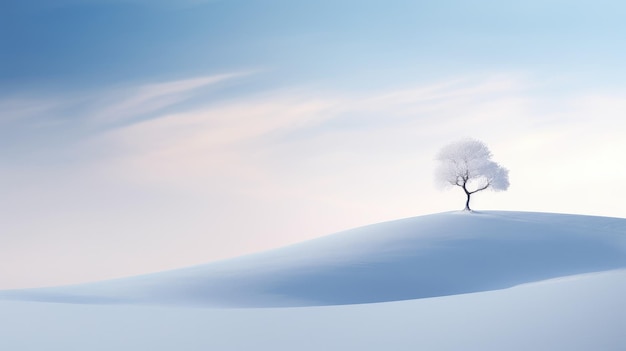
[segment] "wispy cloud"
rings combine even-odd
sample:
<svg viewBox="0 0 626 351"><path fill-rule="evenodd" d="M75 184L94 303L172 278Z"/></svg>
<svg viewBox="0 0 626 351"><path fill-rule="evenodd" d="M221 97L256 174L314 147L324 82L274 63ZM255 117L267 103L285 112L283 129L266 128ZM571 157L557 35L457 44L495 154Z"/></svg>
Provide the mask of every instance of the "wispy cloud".
<svg viewBox="0 0 626 351"><path fill-rule="evenodd" d="M137 118L150 113L156 112L170 106L181 102L191 97L196 92L202 88L220 83L228 80L247 75L249 73L230 73L224 74L200 77L189 79L144 85L132 88L123 89L107 94L110 95L98 100L97 104L102 106L102 110L91 115L91 119L102 122L113 122L130 118Z"/></svg>
<svg viewBox="0 0 626 351"><path fill-rule="evenodd" d="M154 117L162 117L167 110L182 111L189 108L189 101L218 87L224 82L255 73L247 71L196 77L187 79L150 83L85 92L37 94L0 96L0 135L9 137L11 145L5 140L0 140L0 144L15 150L30 150L33 155L40 153L50 155L53 149L74 148L76 143L98 134L105 130L119 126L131 124ZM33 148L32 145L46 145L46 148ZM20 155L13 155L12 159L18 159Z"/></svg>
<svg viewBox="0 0 626 351"><path fill-rule="evenodd" d="M177 113L167 114L111 131L98 139L101 148L110 150L110 170L116 170L142 181L162 181L171 184L183 179L186 185L196 184L190 179L207 179L218 174L229 179L258 177L257 181L264 182L263 177L281 177L295 169L308 169L310 162L323 166L342 167L336 164L326 164L320 158L329 160L339 153L357 153L362 159L364 153L375 152L379 158L381 153L395 159L394 152L405 154L411 150L400 151L400 144L417 146L458 133L469 133L468 129L480 130L480 123L493 123L504 118L510 120L519 115L525 102L513 96L524 86L513 77L497 77L474 85L463 80L394 91L327 95L319 92L278 92L242 97L231 101ZM334 172L330 169L321 173Z"/></svg>
<svg viewBox="0 0 626 351"><path fill-rule="evenodd" d="M65 105L68 101L51 98L46 98L42 99L38 98L22 97L5 97L4 99L0 99L0 123L4 123L27 120L33 118L39 117Z"/></svg>

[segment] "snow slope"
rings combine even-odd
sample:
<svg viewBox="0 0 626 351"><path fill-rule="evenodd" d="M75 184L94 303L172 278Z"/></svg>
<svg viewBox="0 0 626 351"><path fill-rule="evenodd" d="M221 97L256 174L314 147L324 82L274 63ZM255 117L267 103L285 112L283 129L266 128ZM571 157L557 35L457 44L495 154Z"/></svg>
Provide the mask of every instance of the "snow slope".
<svg viewBox="0 0 626 351"><path fill-rule="evenodd" d="M395 301L495 290L553 278L626 268L626 219L526 212L487 212L479 213L451 212L411 218L366 226L295 245L258 254L162 273L76 286L1 292L0 297L9 299L73 303L179 305L213 307L280 307L337 305Z"/></svg>
<svg viewBox="0 0 626 351"><path fill-rule="evenodd" d="M225 309L116 305L90 305L0 301L0 350L15 351L134 351L138 350L165 351L179 350L190 351L218 350L223 351L344 351L348 350L369 351L391 350L396 351L426 350L431 351L556 351L622 351L626 348L626 271L622 270L573 277L494 291L387 303L295 308L269 308Z"/></svg>
<svg viewBox="0 0 626 351"><path fill-rule="evenodd" d="M23 351L56 350L144 350L229 351L252 350L360 350L423 350L540 351L557 350L580 351L592 350L617 351L626 349L626 219L518 212L488 212L484 213L445 213L372 225L264 253L169 272L76 286L0 292L0 350ZM266 306L306 306L270 309Z"/></svg>

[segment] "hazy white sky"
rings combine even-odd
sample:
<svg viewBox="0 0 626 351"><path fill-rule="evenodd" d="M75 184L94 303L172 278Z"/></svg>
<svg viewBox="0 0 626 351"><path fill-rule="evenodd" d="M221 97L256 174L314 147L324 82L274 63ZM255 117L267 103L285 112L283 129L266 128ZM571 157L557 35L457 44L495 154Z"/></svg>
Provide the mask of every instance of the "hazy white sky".
<svg viewBox="0 0 626 351"><path fill-rule="evenodd" d="M616 2L531 2L521 5L452 1L436 5L412 1L366 2L230 1L81 1L49 2L30 0L7 6L0 55L0 288L52 285L137 274L200 263L269 248L375 222L462 208L464 195L457 188L441 193L433 184L434 156L440 147L458 138L473 137L488 143L496 161L510 170L511 189L501 193L482 192L473 196L473 208L557 212L625 217L626 86L623 66L626 50L620 41L626 33L624 6Z"/></svg>

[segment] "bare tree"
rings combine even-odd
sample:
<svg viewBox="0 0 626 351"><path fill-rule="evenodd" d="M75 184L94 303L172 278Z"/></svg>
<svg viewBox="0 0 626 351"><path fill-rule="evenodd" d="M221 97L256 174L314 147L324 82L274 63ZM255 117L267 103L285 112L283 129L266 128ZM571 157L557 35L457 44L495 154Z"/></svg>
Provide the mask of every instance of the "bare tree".
<svg viewBox="0 0 626 351"><path fill-rule="evenodd" d="M440 150L436 158L440 162L436 172L436 179L438 183L444 187L455 186L462 188L466 195L465 211L471 211L470 204L471 195L477 192L487 189L491 189L495 191L507 190L509 186L508 174L508 170L490 159L492 155L488 148L483 142L473 139L465 139L447 145Z"/></svg>

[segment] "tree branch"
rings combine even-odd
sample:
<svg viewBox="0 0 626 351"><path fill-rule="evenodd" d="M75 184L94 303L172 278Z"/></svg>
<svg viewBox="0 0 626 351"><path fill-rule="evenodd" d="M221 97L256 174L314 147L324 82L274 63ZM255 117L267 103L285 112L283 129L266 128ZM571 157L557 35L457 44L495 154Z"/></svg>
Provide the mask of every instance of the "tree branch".
<svg viewBox="0 0 626 351"><path fill-rule="evenodd" d="M487 182L487 184L486 185L471 192L468 193L471 194L478 192L479 191L481 191L487 189L491 184L491 182Z"/></svg>

